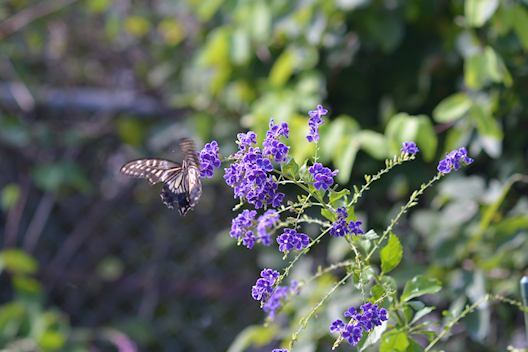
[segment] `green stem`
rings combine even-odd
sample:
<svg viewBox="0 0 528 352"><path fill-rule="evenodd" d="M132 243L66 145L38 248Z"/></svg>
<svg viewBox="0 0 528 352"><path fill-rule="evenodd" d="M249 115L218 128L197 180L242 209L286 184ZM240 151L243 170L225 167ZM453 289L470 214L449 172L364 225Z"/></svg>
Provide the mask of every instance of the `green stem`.
<svg viewBox="0 0 528 352"><path fill-rule="evenodd" d="M422 184L420 188L412 193L407 203L403 206L401 208L397 215L392 219L389 225L385 230L382 235L379 239L366 257L365 261L369 262L368 261L383 242L390 232L392 232L393 228L397 223L403 214L404 214L411 208L418 204L417 203L418 197L422 195L426 189L430 187L434 183L440 179L443 175L442 173L438 173L438 174L425 184Z"/></svg>
<svg viewBox="0 0 528 352"><path fill-rule="evenodd" d="M326 301L337 289L337 288L343 284L352 276L353 272L349 272L337 283L329 290L326 294L314 307L304 318L300 321L298 329L292 334L291 339L288 346L288 350L292 351L291 350L300 333L304 330L308 323L311 318L317 311Z"/></svg>
<svg viewBox="0 0 528 352"><path fill-rule="evenodd" d="M404 154L403 153L398 156L395 156L391 159L386 159L386 167L375 174L369 176L365 176L366 182L361 188L361 189L354 193L352 200L348 203L347 208L357 203L357 202L364 192L369 189L372 183L380 179L384 174L388 172L397 165L401 165L404 161L412 160L416 157L414 155Z"/></svg>

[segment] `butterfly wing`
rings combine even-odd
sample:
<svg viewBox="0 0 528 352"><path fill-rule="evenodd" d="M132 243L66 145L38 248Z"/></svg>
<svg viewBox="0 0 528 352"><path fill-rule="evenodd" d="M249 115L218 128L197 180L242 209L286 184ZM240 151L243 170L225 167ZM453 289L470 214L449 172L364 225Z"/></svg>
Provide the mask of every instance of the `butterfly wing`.
<svg viewBox="0 0 528 352"><path fill-rule="evenodd" d="M175 162L163 159L148 158L146 159L141 159L130 161L121 167L121 172L126 175L141 178L146 178L152 185L160 182L165 182L176 174L181 173L182 165Z"/></svg>

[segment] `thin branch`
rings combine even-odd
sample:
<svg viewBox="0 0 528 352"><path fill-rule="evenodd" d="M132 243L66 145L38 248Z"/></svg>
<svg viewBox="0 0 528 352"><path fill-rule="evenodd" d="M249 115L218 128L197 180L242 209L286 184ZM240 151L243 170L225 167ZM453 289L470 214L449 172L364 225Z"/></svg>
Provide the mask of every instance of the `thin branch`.
<svg viewBox="0 0 528 352"><path fill-rule="evenodd" d="M79 0L49 0L47 1L41 1L34 5L19 12L0 23L0 40L1 40L13 34L38 19L44 17L65 7Z"/></svg>

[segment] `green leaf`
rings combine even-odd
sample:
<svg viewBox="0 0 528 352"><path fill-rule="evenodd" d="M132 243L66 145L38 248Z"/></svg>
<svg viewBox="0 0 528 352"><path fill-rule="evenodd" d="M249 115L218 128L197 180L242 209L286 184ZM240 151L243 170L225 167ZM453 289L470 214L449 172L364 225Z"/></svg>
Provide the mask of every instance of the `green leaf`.
<svg viewBox="0 0 528 352"><path fill-rule="evenodd" d="M434 159L437 148L437 143L438 145L437 136L434 127L429 117L425 116L417 116L418 128L417 135L414 140L419 147L423 156L424 160L429 161Z"/></svg>
<svg viewBox="0 0 528 352"><path fill-rule="evenodd" d="M371 346L377 343L380 339L383 333L384 333L388 326L387 321L384 321L381 326L376 326L372 331L368 333L368 336L363 344L360 349L360 351L365 351L367 347Z"/></svg>
<svg viewBox="0 0 528 352"><path fill-rule="evenodd" d="M330 221L333 222L337 219L337 214L332 211L326 208L322 208L321 211L321 215Z"/></svg>
<svg viewBox="0 0 528 352"><path fill-rule="evenodd" d="M400 262L402 258L403 254L403 249L401 244L397 236L390 232L390 236L387 245L381 249L380 253L381 263L382 272L387 273L393 270Z"/></svg>
<svg viewBox="0 0 528 352"><path fill-rule="evenodd" d="M132 35L136 37L141 37L147 34L150 29L150 23L146 18L138 16L131 16L125 19L125 29Z"/></svg>
<svg viewBox="0 0 528 352"><path fill-rule="evenodd" d="M351 192L347 189L343 189L337 192L333 190L330 190L329 195L329 200L331 205L334 205L334 203L345 196L349 195L350 193Z"/></svg>
<svg viewBox="0 0 528 352"><path fill-rule="evenodd" d="M277 330L277 325L262 326L258 325L259 326L250 326L241 331L227 350L227 352L242 352L248 350L248 347L253 346L257 346L257 347L265 345L271 342Z"/></svg>
<svg viewBox="0 0 528 352"><path fill-rule="evenodd" d="M386 137L384 135L377 132L367 130L363 130L358 133L356 138L358 139L361 149L365 150L369 154L373 157L377 159L384 159L389 155L388 144Z"/></svg>
<svg viewBox="0 0 528 352"><path fill-rule="evenodd" d="M269 81L272 86L278 87L284 85L289 79L293 73L295 68L295 54L293 50L285 50L277 59L271 69L269 76Z"/></svg>
<svg viewBox="0 0 528 352"><path fill-rule="evenodd" d="M66 341L66 336L62 333L58 331L48 330L43 332L41 336L39 337L38 342L40 348L45 351L53 351L61 349L64 345Z"/></svg>
<svg viewBox="0 0 528 352"><path fill-rule="evenodd" d="M406 350L406 352L423 352L424 350L424 348L422 346L412 339L409 339L409 345Z"/></svg>
<svg viewBox="0 0 528 352"><path fill-rule="evenodd" d="M438 292L441 288L441 284L437 279L433 278L429 278L422 275L418 275L411 280L406 283L403 292L401 296L401 301L408 301L412 299L426 294L430 294Z"/></svg>
<svg viewBox="0 0 528 352"><path fill-rule="evenodd" d="M382 336L381 343L379 350L381 352L394 352L405 351L409 345L409 340L405 332L393 330L386 333Z"/></svg>
<svg viewBox="0 0 528 352"><path fill-rule="evenodd" d="M465 0L465 15L467 23L471 26L476 27L481 27L495 12L499 4L499 0Z"/></svg>
<svg viewBox="0 0 528 352"><path fill-rule="evenodd" d="M14 274L34 274L38 269L38 264L36 260L21 250L15 249L8 249L0 253L0 267Z"/></svg>
<svg viewBox="0 0 528 352"><path fill-rule="evenodd" d="M297 164L293 158L289 160L287 164L283 165L283 172L287 174L286 175L293 177L297 177L298 176L299 168L298 164Z"/></svg>
<svg viewBox="0 0 528 352"><path fill-rule="evenodd" d="M339 171L339 172L336 178L338 182L342 183L346 183L350 178L353 166L359 147L359 145L357 141L351 138L342 147L341 152L336 152L333 158L333 161Z"/></svg>
<svg viewBox="0 0 528 352"><path fill-rule="evenodd" d="M17 184L13 183L10 183L5 186L2 190L1 199L1 205L2 209L7 210L12 208L17 203L20 196L20 188Z"/></svg>
<svg viewBox="0 0 528 352"><path fill-rule="evenodd" d="M42 287L40 283L36 280L32 278L28 277L20 276L14 276L13 279L13 285L15 289L19 294L34 295L38 294L42 292Z"/></svg>
<svg viewBox="0 0 528 352"><path fill-rule="evenodd" d="M502 140L503 136L502 129L498 121L494 119L489 110L480 105L475 104L471 109L469 114L475 123L480 134L484 136L487 136Z"/></svg>
<svg viewBox="0 0 528 352"><path fill-rule="evenodd" d="M515 4L511 11L514 30L520 41L525 51L528 51L528 10L520 4Z"/></svg>
<svg viewBox="0 0 528 352"><path fill-rule="evenodd" d="M498 83L503 83L506 87L511 86L512 82L511 76L501 58L492 48L488 46L484 50L469 57L465 60L464 73L465 82L468 87L476 90L480 89L493 82Z"/></svg>
<svg viewBox="0 0 528 352"><path fill-rule="evenodd" d="M469 110L472 104L471 100L466 93L456 93L446 98L440 102L433 112L433 117L435 121L443 123L448 122L454 121L464 116Z"/></svg>
<svg viewBox="0 0 528 352"><path fill-rule="evenodd" d="M416 313L411 321L411 325L412 324L416 322L431 312L436 308L434 307L425 307L416 312Z"/></svg>

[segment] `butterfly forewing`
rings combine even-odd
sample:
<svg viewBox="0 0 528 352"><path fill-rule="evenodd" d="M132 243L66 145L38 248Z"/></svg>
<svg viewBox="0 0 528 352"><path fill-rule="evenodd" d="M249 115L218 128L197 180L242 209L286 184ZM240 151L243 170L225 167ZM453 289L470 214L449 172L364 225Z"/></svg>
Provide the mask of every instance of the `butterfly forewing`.
<svg viewBox="0 0 528 352"><path fill-rule="evenodd" d="M121 172L126 175L141 178L146 178L152 185L160 182L164 182L171 177L171 175L179 173L182 169L182 165L178 163L163 159L146 158L148 159L140 159L129 162L122 166Z"/></svg>

